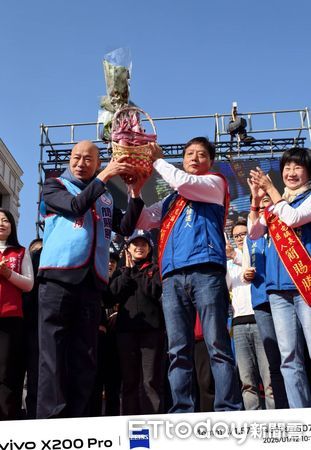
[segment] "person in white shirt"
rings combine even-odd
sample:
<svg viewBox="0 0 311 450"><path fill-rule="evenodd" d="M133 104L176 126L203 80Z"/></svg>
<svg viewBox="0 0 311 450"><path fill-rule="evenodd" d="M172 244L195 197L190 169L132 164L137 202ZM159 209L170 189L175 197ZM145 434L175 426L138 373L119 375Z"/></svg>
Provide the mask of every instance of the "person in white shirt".
<svg viewBox="0 0 311 450"><path fill-rule="evenodd" d="M232 298L233 318L232 322L234 343L237 363L242 387L242 394L245 410L251 410L262 409L262 405L259 384L261 379L264 389L266 409L271 409L275 407L271 383L271 379L268 362L255 318L254 311L252 307L250 284L243 282L243 274L249 282L254 276L254 268L250 267L243 269L241 265L236 264L233 260L228 260L227 265L227 273L226 278L228 287L232 294ZM242 256L243 243L247 234L247 221L242 218L237 221L232 230L232 235L237 247L236 251L238 255Z"/></svg>
<svg viewBox="0 0 311 450"><path fill-rule="evenodd" d="M174 190L173 194L143 210L136 226L142 229L161 228L159 243L159 262L163 284L163 309L166 325L170 365L168 374L172 393L172 402L171 413L193 412L195 401L193 393L193 365L194 327L197 310L202 326L204 339L209 351L211 366L215 382L215 411L238 410L242 407L235 364L227 327L229 296L225 278L226 264L224 229L228 197L227 192L227 183L222 175L210 172L215 156L215 146L202 136L190 140L185 146L182 171L162 159L161 147L151 145L154 168L160 175Z"/></svg>

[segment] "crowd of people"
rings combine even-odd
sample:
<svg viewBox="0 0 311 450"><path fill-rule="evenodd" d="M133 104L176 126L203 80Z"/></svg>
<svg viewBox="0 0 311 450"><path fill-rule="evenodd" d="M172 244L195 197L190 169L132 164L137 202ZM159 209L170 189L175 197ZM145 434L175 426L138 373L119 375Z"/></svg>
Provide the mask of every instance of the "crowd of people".
<svg viewBox="0 0 311 450"><path fill-rule="evenodd" d="M73 146L68 169L57 178L48 178L43 187L42 213L45 220L43 240L37 239L26 249L19 244L14 218L9 211L0 208L0 420L125 415L311 407L309 366L311 346L311 150L296 147L284 152L280 161L280 170L286 190L281 195L267 174L257 167L251 170L248 180L251 196L249 217L238 218L232 227L231 237L225 234L225 225L230 201L229 186L223 174L211 172L215 156L215 146L205 137L195 137L184 146L183 170L164 160L161 148L156 144L149 144L154 170L172 187L172 194L146 208L141 193L145 180L125 158L111 161L104 169L100 168L99 149L92 143L84 140ZM116 208L107 186L107 181L118 175L136 178L128 187L129 199L126 212ZM122 245L112 246L112 232Z"/></svg>

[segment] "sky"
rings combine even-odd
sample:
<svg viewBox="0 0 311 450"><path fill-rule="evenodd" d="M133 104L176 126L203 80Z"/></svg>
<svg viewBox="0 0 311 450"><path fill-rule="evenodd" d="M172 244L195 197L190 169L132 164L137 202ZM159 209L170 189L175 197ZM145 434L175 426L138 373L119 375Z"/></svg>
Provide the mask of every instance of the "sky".
<svg viewBox="0 0 311 450"><path fill-rule="evenodd" d="M237 1L221 0L216 1L204 0L109 1L103 0L10 0L1 4L0 49L0 136L24 172L18 233L21 243L27 245L35 237L38 191L38 172L40 133L40 123L53 124L97 121L100 97L106 92L102 62L105 54L119 47L129 47L132 57L131 99L153 117L230 113L232 101L238 101L239 111L264 111L311 107L310 79L311 69L311 0L241 0ZM174 143L185 142L196 134L213 135L213 129L207 129L200 121L175 124L166 121L158 130L158 143Z"/></svg>

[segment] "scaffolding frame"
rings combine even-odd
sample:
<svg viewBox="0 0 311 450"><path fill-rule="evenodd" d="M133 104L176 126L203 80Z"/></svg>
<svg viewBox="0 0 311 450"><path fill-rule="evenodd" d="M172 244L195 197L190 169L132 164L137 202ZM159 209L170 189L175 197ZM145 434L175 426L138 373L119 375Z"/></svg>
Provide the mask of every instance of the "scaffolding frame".
<svg viewBox="0 0 311 450"><path fill-rule="evenodd" d="M214 129L214 141L216 148L216 160L233 160L237 158L278 157L286 150L294 146L305 147L305 141L311 142L311 132L310 109L307 107L298 109L238 113L238 117L244 117L247 122L247 133L257 136L252 140L243 142L238 137L234 137L227 131L228 124L232 117L232 113L200 115L158 117L152 118L154 122L162 122L194 120L202 119ZM78 142L76 130L83 131L83 138L91 141L98 146L103 165L107 164L111 157L111 147L110 143L102 139L103 131L103 122L90 122L40 125L40 156L38 165L39 179L38 183L39 187L38 205L37 236L42 229L39 208L42 187L46 174L63 170L68 163L72 147ZM165 144L158 142L163 149L164 157L168 159L181 159L185 143L173 143ZM279 126L283 117L291 124L297 119L297 126ZM256 124L259 119L264 119L268 125L263 127ZM277 133L283 136L291 132L291 137L270 137ZM60 139L60 134L65 131L66 139ZM303 132L307 136L302 136Z"/></svg>

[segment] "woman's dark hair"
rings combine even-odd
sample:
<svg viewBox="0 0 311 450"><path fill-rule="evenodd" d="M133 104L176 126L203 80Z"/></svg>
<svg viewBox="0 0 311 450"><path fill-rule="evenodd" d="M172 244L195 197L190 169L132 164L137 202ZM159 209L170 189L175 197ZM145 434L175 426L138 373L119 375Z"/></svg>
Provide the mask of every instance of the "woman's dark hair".
<svg viewBox="0 0 311 450"><path fill-rule="evenodd" d="M11 232L7 240L6 244L9 245L16 247L21 247L21 246L18 241L17 234L16 225L15 220L12 214L8 210L1 208L0 209L0 213L2 213L6 216L9 221L11 225Z"/></svg>
<svg viewBox="0 0 311 450"><path fill-rule="evenodd" d="M308 173L309 179L311 178L311 149L299 147L294 147L284 152L280 161L280 170L282 175L282 173L285 165L291 162L294 162L306 168Z"/></svg>
<svg viewBox="0 0 311 450"><path fill-rule="evenodd" d="M211 160L213 161L215 158L216 152L216 148L214 144L209 141L206 137L195 137L186 143L186 144L183 151L183 158L185 154L185 151L190 145L195 144L200 144L206 149L209 154Z"/></svg>
<svg viewBox="0 0 311 450"><path fill-rule="evenodd" d="M118 265L118 263L120 259L120 258L119 254L115 251L110 251L109 256L110 260L112 260L116 262Z"/></svg>

